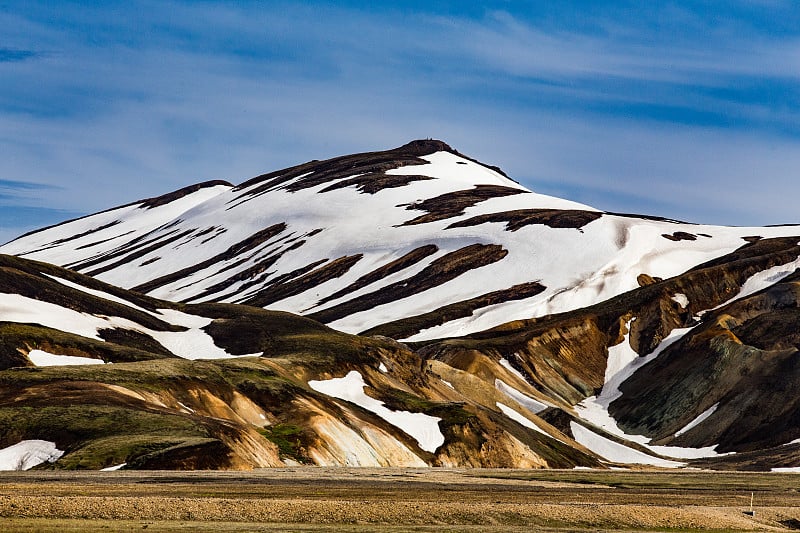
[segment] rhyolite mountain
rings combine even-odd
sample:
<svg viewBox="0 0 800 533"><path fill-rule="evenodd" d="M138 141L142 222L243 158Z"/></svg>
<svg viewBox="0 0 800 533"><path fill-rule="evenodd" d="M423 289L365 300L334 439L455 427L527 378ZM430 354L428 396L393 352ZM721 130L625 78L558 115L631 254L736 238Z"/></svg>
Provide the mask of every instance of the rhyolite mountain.
<svg viewBox="0 0 800 533"><path fill-rule="evenodd" d="M50 467L73 468L245 468L299 463L345 465L556 467L620 465L690 466L763 470L800 467L800 313L800 227L719 227L604 211L529 191L499 170L464 156L440 141L422 140L391 150L316 161L258 176L241 183L207 182L33 232L0 247L0 308L0 447L48 441L64 454L48 456Z"/></svg>

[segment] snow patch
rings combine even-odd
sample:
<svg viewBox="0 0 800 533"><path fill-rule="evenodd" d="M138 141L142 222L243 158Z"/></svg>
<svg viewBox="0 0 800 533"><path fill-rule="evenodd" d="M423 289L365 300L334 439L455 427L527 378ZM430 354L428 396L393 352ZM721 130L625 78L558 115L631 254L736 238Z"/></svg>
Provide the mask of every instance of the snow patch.
<svg viewBox="0 0 800 533"><path fill-rule="evenodd" d="M782 473L800 473L800 467L775 467L771 469L771 472Z"/></svg>
<svg viewBox="0 0 800 533"><path fill-rule="evenodd" d="M54 442L39 440L25 440L16 444L0 450L0 471L14 471L27 470L45 462L53 463L59 459L65 452L57 449Z"/></svg>
<svg viewBox="0 0 800 533"><path fill-rule="evenodd" d="M382 361L379 366L379 370L384 373L388 373L389 371L385 364Z"/></svg>
<svg viewBox="0 0 800 533"><path fill-rule="evenodd" d="M190 413L195 413L195 410L187 406L181 402L177 402L180 407ZM262 418L264 418L263 416L262 414Z"/></svg>
<svg viewBox="0 0 800 533"><path fill-rule="evenodd" d="M604 437L573 421L569 423L575 440L576 441L596 454L605 459L612 462L634 464L641 464L671 468L677 468L685 465L685 463L663 459L651 456L618 443Z"/></svg>
<svg viewBox="0 0 800 533"><path fill-rule="evenodd" d="M716 403L687 424L687 425L678 431L674 434L676 437L682 435L701 423L709 417L715 412L719 405L719 403Z"/></svg>
<svg viewBox="0 0 800 533"><path fill-rule="evenodd" d="M127 465L127 463L121 463L121 464L104 468L100 470L106 472L111 471L115 471L119 470Z"/></svg>
<svg viewBox="0 0 800 533"><path fill-rule="evenodd" d="M549 406L522 393L499 379L495 379L495 384L496 388L516 401L525 408L536 414L548 408Z"/></svg>
<svg viewBox="0 0 800 533"><path fill-rule="evenodd" d="M100 365L105 364L103 360L93 358L53 354L39 349L33 349L28 354L28 358L36 367L79 365Z"/></svg>
<svg viewBox="0 0 800 533"><path fill-rule="evenodd" d="M512 408L499 402L496 402L496 406L509 418L526 427L549 437L551 436L523 415Z"/></svg>
<svg viewBox="0 0 800 533"><path fill-rule="evenodd" d="M386 421L402 430L417 441L421 449L434 453L438 447L442 445L445 439L439 428L438 424L441 419L421 413L414 413L406 411L391 411L381 402L364 394L365 383L360 373L354 370L349 372L345 377L326 380L313 380L308 383L311 388L320 393L353 403L377 415Z"/></svg>
<svg viewBox="0 0 800 533"><path fill-rule="evenodd" d="M685 309L689 306L689 302L688 298L685 294L681 293L676 293L671 299Z"/></svg>

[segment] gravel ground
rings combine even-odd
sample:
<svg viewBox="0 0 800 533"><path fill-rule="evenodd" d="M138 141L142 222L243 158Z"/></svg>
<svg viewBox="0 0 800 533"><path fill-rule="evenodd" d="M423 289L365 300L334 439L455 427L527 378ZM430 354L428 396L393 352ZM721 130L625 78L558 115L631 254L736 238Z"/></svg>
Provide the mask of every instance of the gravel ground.
<svg viewBox="0 0 800 533"><path fill-rule="evenodd" d="M98 473L33 472L0 474L0 531L84 531L97 530L204 531L608 531L716 530L721 531L785 531L800 527L800 476L769 474L672 473L640 472L635 473L531 471L364 469L295 468L242 472L120 472ZM756 493L756 517L746 516L751 491Z"/></svg>

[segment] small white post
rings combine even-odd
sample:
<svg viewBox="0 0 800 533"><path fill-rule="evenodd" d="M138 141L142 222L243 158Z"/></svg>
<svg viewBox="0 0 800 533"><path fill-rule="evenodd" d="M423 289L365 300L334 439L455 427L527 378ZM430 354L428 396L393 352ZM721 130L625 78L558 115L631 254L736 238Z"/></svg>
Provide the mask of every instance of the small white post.
<svg viewBox="0 0 800 533"><path fill-rule="evenodd" d="M749 516L755 517L755 513L753 508L754 498L754 492L751 492L751 496L750 509L749 511L746 511L743 513Z"/></svg>

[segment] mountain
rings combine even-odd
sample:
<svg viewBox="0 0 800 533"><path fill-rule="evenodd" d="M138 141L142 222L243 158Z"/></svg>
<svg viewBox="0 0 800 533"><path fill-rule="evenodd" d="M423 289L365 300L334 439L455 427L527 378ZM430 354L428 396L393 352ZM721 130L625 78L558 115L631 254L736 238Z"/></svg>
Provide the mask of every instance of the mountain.
<svg viewBox="0 0 800 533"><path fill-rule="evenodd" d="M717 227L599 210L529 191L494 167L486 166L438 141L422 140L391 150L316 161L252 178L236 186L220 181L208 182L33 232L0 248L0 304L1 447L24 442L51 442L64 456L42 453L57 468L97 468L126 463L132 468L243 468L303 462L321 464L561 467L641 464L765 470L800 466L800 407L797 403L798 308L800 228L793 226L754 228Z"/></svg>
<svg viewBox="0 0 800 533"><path fill-rule="evenodd" d="M239 303L298 313L351 333L378 333L413 341L472 333L516 319L547 315L597 303L637 287L639 274L664 279L739 248L749 236L776 237L798 232L792 228L720 228L606 213L579 204L533 193L496 170L466 158L439 141L417 141L393 150L316 161L256 177L234 187L223 182L208 182L29 234L0 248L0 252L61 265L104 281L170 301Z"/></svg>

